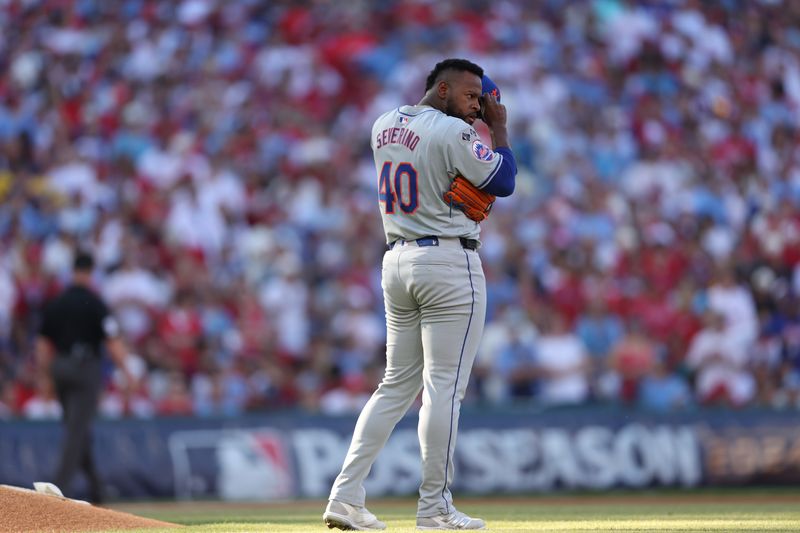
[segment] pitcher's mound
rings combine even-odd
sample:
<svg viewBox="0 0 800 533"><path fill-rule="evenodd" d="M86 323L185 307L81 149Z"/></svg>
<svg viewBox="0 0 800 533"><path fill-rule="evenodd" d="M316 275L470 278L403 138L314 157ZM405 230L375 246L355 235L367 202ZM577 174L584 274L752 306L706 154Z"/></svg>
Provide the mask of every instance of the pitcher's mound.
<svg viewBox="0 0 800 533"><path fill-rule="evenodd" d="M141 528L178 527L177 525L102 508L24 489L0 485L0 528L6 533L63 532L85 532Z"/></svg>

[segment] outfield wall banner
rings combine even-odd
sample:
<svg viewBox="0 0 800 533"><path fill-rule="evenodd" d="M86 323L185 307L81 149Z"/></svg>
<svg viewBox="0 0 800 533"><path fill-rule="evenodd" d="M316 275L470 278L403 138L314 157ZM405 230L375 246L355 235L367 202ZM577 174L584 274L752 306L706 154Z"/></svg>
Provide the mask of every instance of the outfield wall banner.
<svg viewBox="0 0 800 533"><path fill-rule="evenodd" d="M582 409L539 412L463 412L456 451L456 478L453 490L479 494L544 492L568 489L600 490L621 488L800 483L800 417L797 413L710 411L668 416L621 410ZM99 421L95 429L95 450L100 471L113 497L119 499L217 499L241 501L283 500L300 497L325 498L346 453L355 419L351 417L326 417L292 414L231 419L175 419ZM0 483L30 487L34 481L51 481L59 456L61 429L58 423L20 422L0 424ZM419 450L415 415L402 419L374 466L365 486L370 496L415 494L420 482ZM76 497L86 494L83 479L76 479Z"/></svg>

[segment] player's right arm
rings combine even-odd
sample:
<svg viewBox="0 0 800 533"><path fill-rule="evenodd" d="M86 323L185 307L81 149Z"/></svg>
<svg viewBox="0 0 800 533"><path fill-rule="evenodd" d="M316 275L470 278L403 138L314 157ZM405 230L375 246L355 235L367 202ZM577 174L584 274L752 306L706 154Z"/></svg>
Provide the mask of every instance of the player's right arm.
<svg viewBox="0 0 800 533"><path fill-rule="evenodd" d="M127 364L128 349L122 338L122 333L120 325L109 309L104 303L100 302L98 308L100 316L100 335L103 340L108 354L115 365L122 373L125 379L124 382L126 387L132 387L136 380Z"/></svg>
<svg viewBox="0 0 800 533"><path fill-rule="evenodd" d="M481 96L482 110L482 118L490 130L494 150L503 156L501 163L508 168L501 168L493 179L483 187L485 191L500 197L512 194L514 189L517 170L515 159L509 143L507 128L507 112L505 107L491 94L486 93Z"/></svg>
<svg viewBox="0 0 800 533"><path fill-rule="evenodd" d="M492 142L495 149L502 148L510 148L506 124L507 120L507 112L505 106L499 103L496 98L487 93L481 96L482 110L482 117L491 132Z"/></svg>

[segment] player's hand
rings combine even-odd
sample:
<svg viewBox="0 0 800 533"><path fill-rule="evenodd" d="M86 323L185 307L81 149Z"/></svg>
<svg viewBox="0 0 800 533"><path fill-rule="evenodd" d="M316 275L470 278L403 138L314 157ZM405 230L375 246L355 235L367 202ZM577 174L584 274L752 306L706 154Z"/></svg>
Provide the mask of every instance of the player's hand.
<svg viewBox="0 0 800 533"><path fill-rule="evenodd" d="M495 97L488 93L484 93L481 97L481 105L482 119L492 131L495 127L506 127L507 115L505 106L497 101Z"/></svg>

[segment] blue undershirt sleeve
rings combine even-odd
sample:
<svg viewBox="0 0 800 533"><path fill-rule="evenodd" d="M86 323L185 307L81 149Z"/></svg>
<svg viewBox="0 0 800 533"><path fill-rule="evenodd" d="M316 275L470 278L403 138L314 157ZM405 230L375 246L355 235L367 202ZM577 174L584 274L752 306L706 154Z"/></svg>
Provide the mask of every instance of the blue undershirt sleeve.
<svg viewBox="0 0 800 533"><path fill-rule="evenodd" d="M517 173L517 168L514 156L512 150L508 147L498 147L494 151L502 155L502 160L498 168L489 182L481 187L481 189L496 196L501 197L509 196L513 193L515 186L515 177Z"/></svg>

